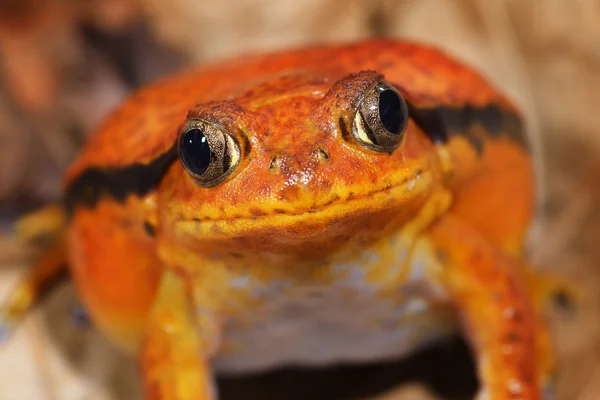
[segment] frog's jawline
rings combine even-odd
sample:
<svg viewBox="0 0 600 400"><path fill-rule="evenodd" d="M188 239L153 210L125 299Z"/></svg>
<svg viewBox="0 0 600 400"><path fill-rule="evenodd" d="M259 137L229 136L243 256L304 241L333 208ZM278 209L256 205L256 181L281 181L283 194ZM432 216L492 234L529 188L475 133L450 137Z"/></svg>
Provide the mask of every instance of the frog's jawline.
<svg viewBox="0 0 600 400"><path fill-rule="evenodd" d="M405 191L408 186L415 185L418 179L428 177L429 173L424 173L418 170L416 173L394 184L389 184L361 194L349 199L342 201L333 200L323 205L302 209L298 209L281 213L268 213L258 216L250 215L225 218L203 218L197 217L190 219L182 219L176 222L180 226L201 224L205 223L216 224L224 222L227 224L243 222L256 222L263 218L269 218L270 225L277 225L278 217L293 218L297 217L302 218L309 214L314 218L317 218L320 212L327 211L336 206L354 203L359 203L367 199L373 200L375 196L385 193L389 195L395 190ZM414 190L413 195L418 194ZM210 235L214 235L213 231Z"/></svg>
<svg viewBox="0 0 600 400"><path fill-rule="evenodd" d="M148 164L137 163L122 167L92 167L85 170L69 183L64 194L64 204L67 214L71 215L77 207L92 208L105 196L122 203L130 195L141 197L148 194L158 186L167 170L178 157L176 144ZM469 105L458 107L441 106L434 108L418 108L409 103L409 110L411 117L419 127L425 131L432 141L441 144L447 141L450 137L458 135L463 136L469 141L479 155L483 153L485 138L473 135L469 127L476 125L480 125L490 137L497 137L504 134L526 149L529 147L522 129L521 121L517 115L498 105L491 104L485 107L476 107Z"/></svg>

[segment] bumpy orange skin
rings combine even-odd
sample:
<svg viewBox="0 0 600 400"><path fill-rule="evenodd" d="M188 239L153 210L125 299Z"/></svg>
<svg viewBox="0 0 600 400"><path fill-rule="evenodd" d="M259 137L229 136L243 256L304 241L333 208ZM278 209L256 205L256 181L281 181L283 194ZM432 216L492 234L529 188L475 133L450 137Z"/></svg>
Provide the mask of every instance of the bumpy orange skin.
<svg viewBox="0 0 600 400"><path fill-rule="evenodd" d="M172 164L158 186L142 198L132 195L123 202L104 196L92 207L76 207L67 228L70 264L80 295L96 323L115 340L131 350L139 349L162 274L169 268L184 278L197 298L209 293L206 307L232 316L253 312L247 294L232 293L229 281L241 270L263 283L285 278L331 284L337 277L317 267L323 260L340 259L351 250L375 243L413 223L423 208L436 193L445 193L449 206L433 206L432 214L448 214L451 218L426 224L421 231L434 248L452 253L448 257L478 279L473 283L451 272L439 278L456 286L456 306L469 315L491 315L503 309L496 304L469 301L468 290L494 292L515 296L501 300L520 306L517 327L528 338L513 350L526 372L537 371L535 357L529 357L537 325L525 292L519 288L519 264L497 267L491 259L520 257L524 238L533 208L534 181L530 156L524 146L505 136L492 137L482 128L477 132L485 147L482 155L461 135L454 135L442 146L434 143L411 119L400 148L390 154L365 150L340 129L340 125L350 126L363 92L384 76L414 105L425 108L493 105L516 114L510 102L475 72L431 47L406 42L382 39L347 45L314 47L269 55L248 56L224 63L186 71L143 88L126 101L91 138L66 175L66 186L89 168L124 168L135 163L149 164L175 144L186 118L197 117L219 124L242 144L242 160L232 175L213 189L198 186L177 161ZM538 399L537 376L520 382L522 392L513 398ZM403 282L373 271L370 280L387 287ZM496 357L502 343L491 339L481 343ZM474 331L482 330L489 321L474 319L466 324ZM460 237L472 240L486 245L460 248ZM497 327L511 334L515 322L509 318ZM277 169L268 168L275 156ZM466 231L452 221L469 226ZM150 236L147 224L156 231ZM321 149L330 155L323 159Z"/></svg>

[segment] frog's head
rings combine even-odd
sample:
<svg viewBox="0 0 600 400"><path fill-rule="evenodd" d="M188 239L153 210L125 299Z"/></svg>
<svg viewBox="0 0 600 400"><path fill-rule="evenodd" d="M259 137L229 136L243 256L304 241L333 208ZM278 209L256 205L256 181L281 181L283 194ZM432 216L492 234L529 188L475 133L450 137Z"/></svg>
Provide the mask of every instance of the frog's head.
<svg viewBox="0 0 600 400"><path fill-rule="evenodd" d="M364 71L336 79L293 74L256 84L230 100L199 105L191 111L181 130L178 146L180 162L170 170L161 193L161 224L176 241L192 247L237 253L264 251L312 254L333 250L346 245L360 246L401 226L412 218L442 178L436 146L410 118L406 101L401 90L375 71Z"/></svg>

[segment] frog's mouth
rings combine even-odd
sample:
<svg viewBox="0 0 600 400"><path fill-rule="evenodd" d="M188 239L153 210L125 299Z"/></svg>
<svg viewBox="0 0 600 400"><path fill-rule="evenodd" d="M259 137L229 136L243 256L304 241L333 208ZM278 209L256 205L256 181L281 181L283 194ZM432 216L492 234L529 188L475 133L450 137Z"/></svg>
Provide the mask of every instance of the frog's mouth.
<svg viewBox="0 0 600 400"><path fill-rule="evenodd" d="M370 191L357 195L343 195L332 191L330 200L318 206L314 206L290 208L290 204L286 203L287 208L282 207L282 203L262 204L261 208L251 208L245 213L239 213L233 217L222 218L200 217L180 220L175 222L175 230L178 235L191 235L197 238L206 237L213 239L221 237L237 236L243 233L257 230L294 232L299 235L310 236L312 232L333 223L347 222L361 216L367 217L383 210L396 210L400 213L404 210L411 214L425 202L430 193L434 183L434 175L430 172L418 170L412 175L399 180L394 184L385 184Z"/></svg>

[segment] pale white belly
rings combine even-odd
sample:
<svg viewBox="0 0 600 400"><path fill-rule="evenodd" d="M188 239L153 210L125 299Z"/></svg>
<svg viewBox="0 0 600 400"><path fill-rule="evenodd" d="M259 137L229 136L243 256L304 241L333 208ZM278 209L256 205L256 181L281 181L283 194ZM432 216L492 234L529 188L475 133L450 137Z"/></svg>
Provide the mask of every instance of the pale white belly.
<svg viewBox="0 0 600 400"><path fill-rule="evenodd" d="M250 310L243 316L225 322L223 329L222 349L213 360L215 371L236 372L253 371L285 365L320 365L346 361L361 362L402 357L456 330L456 318L453 310L439 289L435 290L421 279L403 286L393 298L380 296L378 288L354 278L350 282L340 282L333 286L321 287L295 287L289 282L278 282L264 290L268 299L258 308Z"/></svg>

